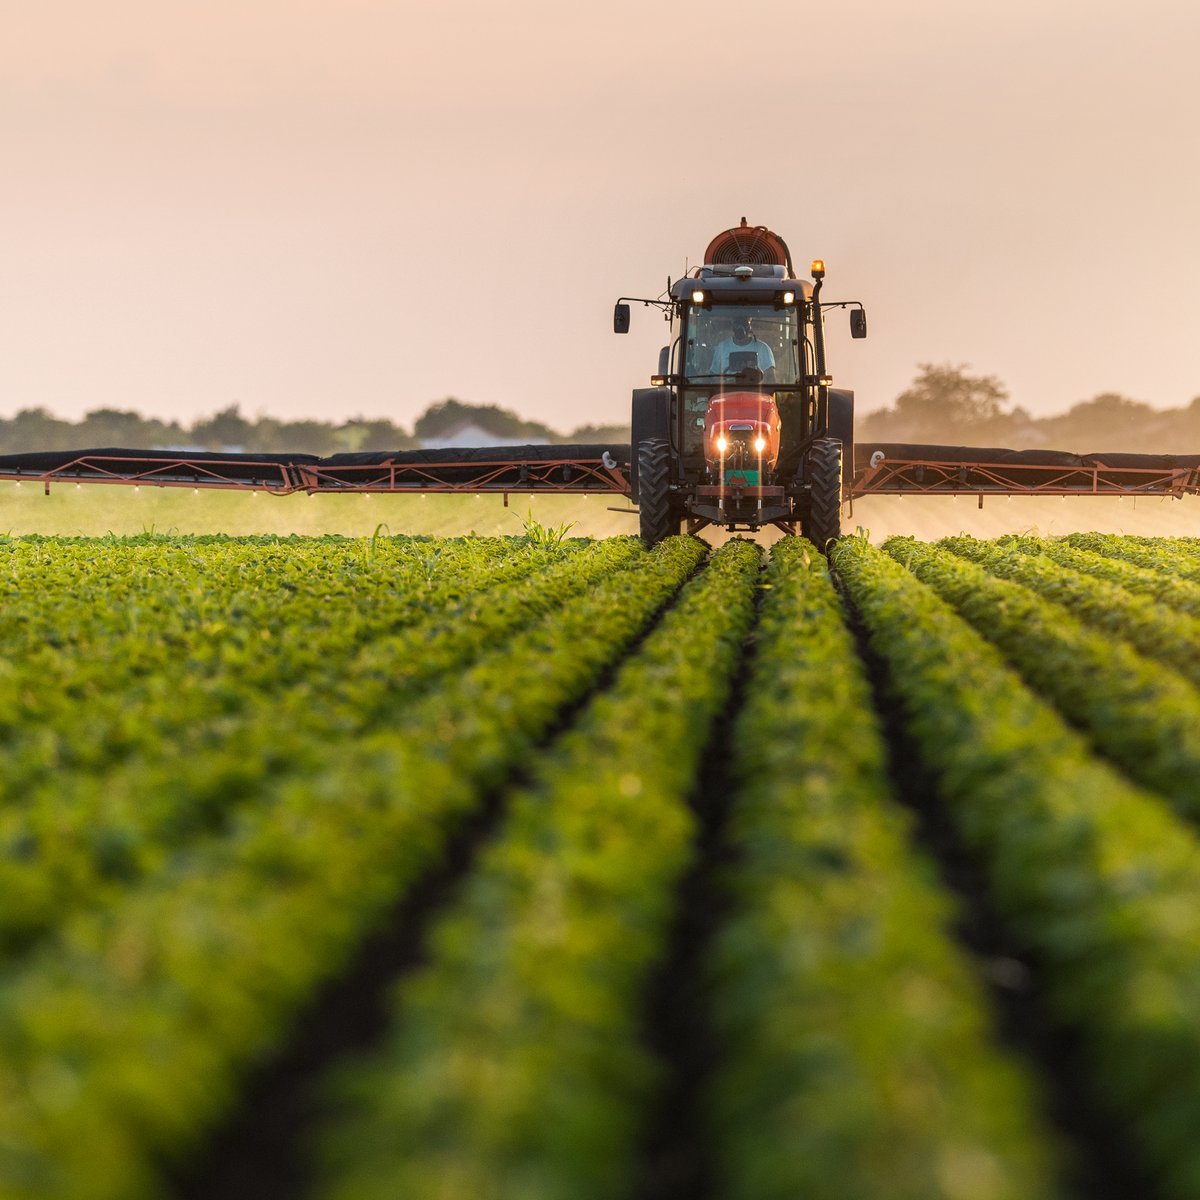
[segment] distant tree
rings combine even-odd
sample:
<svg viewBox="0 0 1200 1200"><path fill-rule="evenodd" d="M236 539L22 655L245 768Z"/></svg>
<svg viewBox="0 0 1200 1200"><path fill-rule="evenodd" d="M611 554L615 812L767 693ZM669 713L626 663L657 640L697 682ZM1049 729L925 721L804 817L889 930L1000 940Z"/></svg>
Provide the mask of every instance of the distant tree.
<svg viewBox="0 0 1200 1200"><path fill-rule="evenodd" d="M1200 453L1200 396L1196 396L1187 407L1171 411L1170 445L1173 450L1185 453Z"/></svg>
<svg viewBox="0 0 1200 1200"><path fill-rule="evenodd" d="M414 436L419 439L436 438L452 430L458 425L469 422L497 437L543 442L555 440L555 433L544 424L525 420L512 411L492 405L470 405L452 397L430 406L414 423Z"/></svg>
<svg viewBox="0 0 1200 1200"><path fill-rule="evenodd" d="M1091 450L1143 450L1164 432L1158 428L1162 414L1149 405L1117 393L1108 392L1074 405L1064 414L1047 419L1044 423L1051 434L1064 449Z"/></svg>
<svg viewBox="0 0 1200 1200"><path fill-rule="evenodd" d="M1132 427L1154 414L1156 410L1147 403L1135 400L1118 393L1107 392L1073 406L1064 415L1064 419L1087 422L1103 426L1122 427Z"/></svg>
<svg viewBox="0 0 1200 1200"><path fill-rule="evenodd" d="M240 446L249 452L332 454L348 450L391 450L409 448L415 444L410 435L386 418L370 419L358 417L339 425L319 420L288 421L261 415L253 421L244 418L236 405L195 423L188 436L192 443L214 449Z"/></svg>
<svg viewBox="0 0 1200 1200"><path fill-rule="evenodd" d="M103 408L87 412L77 427L79 446L91 447L149 448L161 441L166 427L162 422L148 421L135 411ZM176 432L180 431L178 426L173 426Z"/></svg>
<svg viewBox="0 0 1200 1200"><path fill-rule="evenodd" d="M217 412L211 417L199 420L191 427L190 438L196 444L211 450L231 449L241 447L249 448L255 426L241 414L239 405L235 404Z"/></svg>
<svg viewBox="0 0 1200 1200"><path fill-rule="evenodd" d="M69 449L81 446L76 424L56 418L45 408L29 408L18 411L11 419L0 419L0 453L14 453L58 449Z"/></svg>
<svg viewBox="0 0 1200 1200"><path fill-rule="evenodd" d="M149 447L164 447L185 444L186 433L184 427L176 421L164 421L151 418L146 421L145 445Z"/></svg>
<svg viewBox="0 0 1200 1200"><path fill-rule="evenodd" d="M417 419L414 425L414 435L419 438L437 437L468 419L477 419L477 411L475 407L451 397L431 405Z"/></svg>
<svg viewBox="0 0 1200 1200"><path fill-rule="evenodd" d="M631 441L631 427L627 424L617 424L605 425L587 424L576 428L571 433L554 439L561 442L584 444L627 443Z"/></svg>
<svg viewBox="0 0 1200 1200"><path fill-rule="evenodd" d="M932 433L949 427L962 429L975 427L995 421L1004 414L1009 393L996 376L971 376L966 365L936 364L918 364L918 373L912 384L895 400L895 411L899 417L924 432Z"/></svg>
<svg viewBox="0 0 1200 1200"><path fill-rule="evenodd" d="M280 449L319 455L327 455L337 452L338 448L335 428L329 423L312 420L295 421L279 423L276 434Z"/></svg>
<svg viewBox="0 0 1200 1200"><path fill-rule="evenodd" d="M861 423L860 435L866 439L935 443L980 442L1009 436L1030 419L1022 409L1009 410L1007 389L995 375L971 375L966 365L922 363L911 385L897 397L893 408L867 415Z"/></svg>
<svg viewBox="0 0 1200 1200"><path fill-rule="evenodd" d="M386 418L374 419L356 417L342 424L336 431L336 438L339 449L345 451L367 451L396 450L410 448L416 444L414 439L401 428Z"/></svg>

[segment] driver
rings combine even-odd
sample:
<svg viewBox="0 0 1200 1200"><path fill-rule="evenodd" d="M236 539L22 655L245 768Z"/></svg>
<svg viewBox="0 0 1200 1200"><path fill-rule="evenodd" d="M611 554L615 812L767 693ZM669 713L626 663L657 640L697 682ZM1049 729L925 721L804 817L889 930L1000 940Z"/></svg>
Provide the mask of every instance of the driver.
<svg viewBox="0 0 1200 1200"><path fill-rule="evenodd" d="M731 355L750 353L757 355L757 369L765 375L774 369L775 363L772 351L768 345L754 336L750 317L739 316L734 318L731 335L717 344L713 353L711 372L716 375L735 374L740 370L755 366L748 358L734 358L731 367Z"/></svg>

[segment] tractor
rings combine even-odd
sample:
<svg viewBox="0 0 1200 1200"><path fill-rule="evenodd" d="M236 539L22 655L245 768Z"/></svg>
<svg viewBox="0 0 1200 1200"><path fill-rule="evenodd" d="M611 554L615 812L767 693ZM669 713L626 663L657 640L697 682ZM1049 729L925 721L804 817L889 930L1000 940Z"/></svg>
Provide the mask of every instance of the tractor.
<svg viewBox="0 0 1200 1200"><path fill-rule="evenodd" d="M691 534L710 524L733 530L755 531L769 524L806 537L822 548L839 537L842 503L853 483L853 391L833 389L824 354L824 310L848 307L852 337L866 337L866 312L858 301L822 302L823 261L811 262L812 282L797 277L786 242L764 226L749 226L743 217L740 225L719 233L708 245L702 265L669 286L660 298L620 297L614 309L614 332L628 333L632 303L658 307L671 325L670 343L662 349L651 387L633 390L629 493L638 511L641 536L649 546L685 529Z"/></svg>

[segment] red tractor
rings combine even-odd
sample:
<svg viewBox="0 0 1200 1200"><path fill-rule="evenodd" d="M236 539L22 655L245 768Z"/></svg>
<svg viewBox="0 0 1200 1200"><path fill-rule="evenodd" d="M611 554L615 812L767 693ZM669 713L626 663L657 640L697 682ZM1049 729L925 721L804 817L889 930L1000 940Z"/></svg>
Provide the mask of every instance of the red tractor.
<svg viewBox="0 0 1200 1200"><path fill-rule="evenodd" d="M693 533L709 524L754 531L767 524L802 534L821 547L839 536L841 507L853 481L853 392L832 389L825 361L823 309L849 306L853 337L866 336L865 311L857 301L821 302L824 263L812 262L813 283L797 278L786 242L764 226L750 227L744 217L740 226L723 231L710 242L701 265L657 299L622 298L616 305L613 328L620 334L629 330L630 302L658 306L671 323L671 343L662 349L652 387L633 391L630 481L643 539L650 545L684 529Z"/></svg>

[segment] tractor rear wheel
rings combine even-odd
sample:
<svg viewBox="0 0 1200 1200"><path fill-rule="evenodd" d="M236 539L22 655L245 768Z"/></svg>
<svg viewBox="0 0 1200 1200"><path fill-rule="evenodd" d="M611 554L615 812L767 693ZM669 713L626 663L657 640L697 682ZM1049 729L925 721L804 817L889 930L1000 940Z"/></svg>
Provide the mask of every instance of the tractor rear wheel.
<svg viewBox="0 0 1200 1200"><path fill-rule="evenodd" d="M670 480L669 450L666 442L659 439L647 439L638 444L638 477L640 534L647 546L655 546L665 538L680 533L680 520L677 512L673 510L669 488Z"/></svg>
<svg viewBox="0 0 1200 1200"><path fill-rule="evenodd" d="M814 441L809 454L807 474L809 485L809 497L801 518L802 534L824 553L830 541L836 541L841 535L842 473L842 442L832 438L821 438Z"/></svg>

